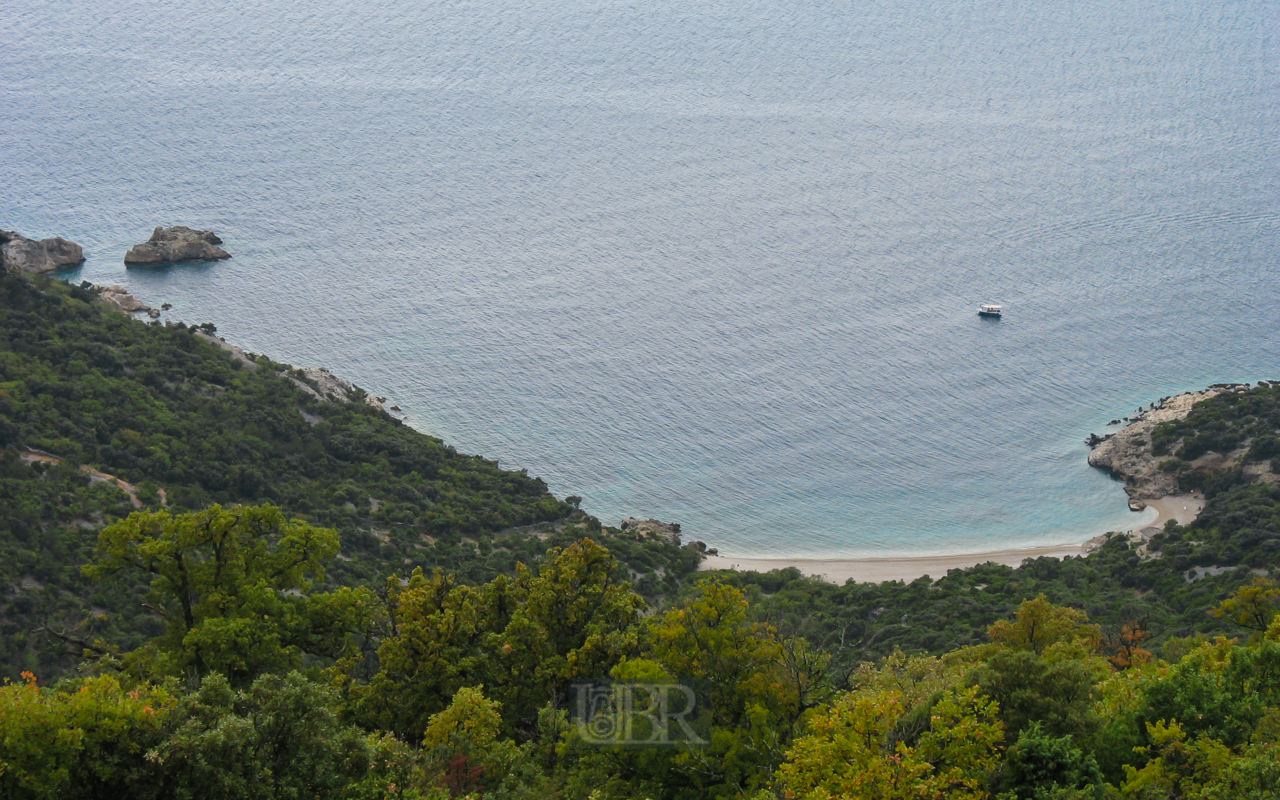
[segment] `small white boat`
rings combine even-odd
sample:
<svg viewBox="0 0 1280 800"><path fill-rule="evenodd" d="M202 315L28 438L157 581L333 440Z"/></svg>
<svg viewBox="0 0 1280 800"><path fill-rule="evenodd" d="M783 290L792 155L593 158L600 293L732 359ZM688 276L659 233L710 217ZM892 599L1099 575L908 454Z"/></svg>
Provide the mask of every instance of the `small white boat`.
<svg viewBox="0 0 1280 800"><path fill-rule="evenodd" d="M978 309L978 315L988 317L1002 317L1002 306L993 304L981 304Z"/></svg>

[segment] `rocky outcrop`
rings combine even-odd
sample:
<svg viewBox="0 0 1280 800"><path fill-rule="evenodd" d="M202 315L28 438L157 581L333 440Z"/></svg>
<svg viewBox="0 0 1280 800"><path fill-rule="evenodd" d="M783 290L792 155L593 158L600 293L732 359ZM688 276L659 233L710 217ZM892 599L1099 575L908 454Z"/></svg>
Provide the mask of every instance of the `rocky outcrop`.
<svg viewBox="0 0 1280 800"><path fill-rule="evenodd" d="M1139 409L1128 425L1115 433L1104 437L1092 435L1085 441L1092 448L1088 458L1089 464L1109 472L1125 482L1131 509L1140 510L1145 507L1144 501L1177 492L1176 476L1158 468L1163 457L1158 459L1152 452L1151 432L1158 424L1185 418L1195 404L1221 393L1229 387L1221 386L1201 392L1188 393L1163 399L1149 409Z"/></svg>
<svg viewBox="0 0 1280 800"><path fill-rule="evenodd" d="M85 261L82 246L68 240L58 237L36 241L27 238L15 232L0 230L0 268L31 273L44 273L77 266Z"/></svg>
<svg viewBox="0 0 1280 800"><path fill-rule="evenodd" d="M355 393L351 385L343 379L322 368L308 368L303 371L307 382L311 384L321 397L335 401L348 402L354 397Z"/></svg>
<svg viewBox="0 0 1280 800"><path fill-rule="evenodd" d="M154 265L196 260L212 260L230 258L230 254L219 246L223 241L211 231L199 231L181 225L168 228L157 226L148 242L136 245L129 250L124 259L126 265Z"/></svg>
<svg viewBox="0 0 1280 800"><path fill-rule="evenodd" d="M681 542L680 534L681 526L677 523L664 523L655 519L642 520L635 518L629 518L621 521L619 525L620 530L634 532L646 537L662 539L679 546Z"/></svg>
<svg viewBox="0 0 1280 800"><path fill-rule="evenodd" d="M278 373L318 399L330 403L344 403L361 401L370 406L384 412L383 398L376 398L323 368L310 368L303 370L294 370L293 373L285 372Z"/></svg>
<svg viewBox="0 0 1280 800"><path fill-rule="evenodd" d="M688 543L685 547L699 553L702 557L715 556L719 555L717 548L710 548L703 542L699 540L695 540Z"/></svg>
<svg viewBox="0 0 1280 800"><path fill-rule="evenodd" d="M101 286L93 284L92 289L98 293L99 298L112 307L125 313L130 313L142 311L149 312L154 310L138 300L127 291L125 287L118 285Z"/></svg>

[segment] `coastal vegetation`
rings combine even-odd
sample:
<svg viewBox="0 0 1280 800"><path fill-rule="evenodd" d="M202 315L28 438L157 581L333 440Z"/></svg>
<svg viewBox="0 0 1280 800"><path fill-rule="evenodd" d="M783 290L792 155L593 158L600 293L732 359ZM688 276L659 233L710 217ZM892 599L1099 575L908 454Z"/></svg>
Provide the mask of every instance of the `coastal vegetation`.
<svg viewBox="0 0 1280 800"><path fill-rule="evenodd" d="M212 505L271 503L289 517L336 531L341 552L325 572L331 585L381 585L392 570L445 567L472 583L514 572L516 565L588 533L606 537L644 594L668 590L699 561L697 554L662 539L603 528L574 504L551 496L542 481L478 456L464 455L365 402L366 394L354 386L347 396L324 392L304 372L261 356L240 358L217 345L206 327L145 324L110 309L86 289L13 272L0 276L0 508L0 585L19 588L0 597L0 665L12 675L26 668L48 676L75 663L64 651L77 653L100 636L131 650L156 632L154 619L141 607L142 585L94 586L78 570L90 559L100 528L138 508L196 511Z"/></svg>
<svg viewBox="0 0 1280 800"><path fill-rule="evenodd" d="M830 585L789 570L767 573L695 573L699 552L645 530L608 528L531 477L455 451L366 403L366 395L266 358L221 348L209 329L131 321L79 287L9 273L0 280L0 798L273 798L873 799L1275 798L1280 781L1280 495L1271 464L1280 404L1275 385L1221 393L1151 434L1182 485L1205 492L1205 510L1187 527L1171 523L1145 542L1115 535L1090 557L1030 560L1017 569L990 564L906 583ZM660 690L686 700L668 708Z"/></svg>

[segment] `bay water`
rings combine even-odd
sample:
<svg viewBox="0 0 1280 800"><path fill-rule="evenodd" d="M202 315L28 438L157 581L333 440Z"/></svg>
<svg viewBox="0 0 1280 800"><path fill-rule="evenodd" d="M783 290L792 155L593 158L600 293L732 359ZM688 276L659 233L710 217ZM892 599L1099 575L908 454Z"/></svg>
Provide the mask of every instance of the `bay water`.
<svg viewBox="0 0 1280 800"><path fill-rule="evenodd" d="M521 0L251 2L0 0L7 31L0 57L0 226L34 237L62 235L84 245L89 259L67 279L121 284L172 319L215 323L226 340L300 366L323 366L399 406L412 426L536 476L609 524L631 515L681 522L685 533L735 556L878 556L960 552L1072 542L1135 524L1119 483L1086 466L1084 436L1162 396L1219 382L1280 378L1280 3L1264 1L912 2ZM123 253L160 223L215 229L234 259L158 270L124 269ZM1004 319L979 319L979 302L1003 303Z"/></svg>

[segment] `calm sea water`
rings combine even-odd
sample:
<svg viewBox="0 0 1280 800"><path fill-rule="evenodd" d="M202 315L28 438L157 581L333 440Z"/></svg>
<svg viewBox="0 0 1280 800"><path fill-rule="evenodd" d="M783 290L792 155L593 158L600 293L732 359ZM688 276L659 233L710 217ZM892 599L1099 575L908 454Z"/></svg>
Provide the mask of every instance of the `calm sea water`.
<svg viewBox="0 0 1280 800"><path fill-rule="evenodd" d="M608 522L633 514L681 522L686 532L735 555L934 553L1072 541L1134 524L1118 484L1086 466L1082 438L1141 403L1214 382L1280 377L1280 3L1261 1L954 2L624 1L351 2L253 3L0 0L7 26L0 62L0 227L82 242L90 258L72 278L124 284L147 303L172 302L176 319L214 322L228 340L302 366L323 365L401 406L414 426L543 478ZM233 260L154 271L124 270L122 255L159 223L214 228ZM975 305L1003 302L1004 320L979 320Z"/></svg>

